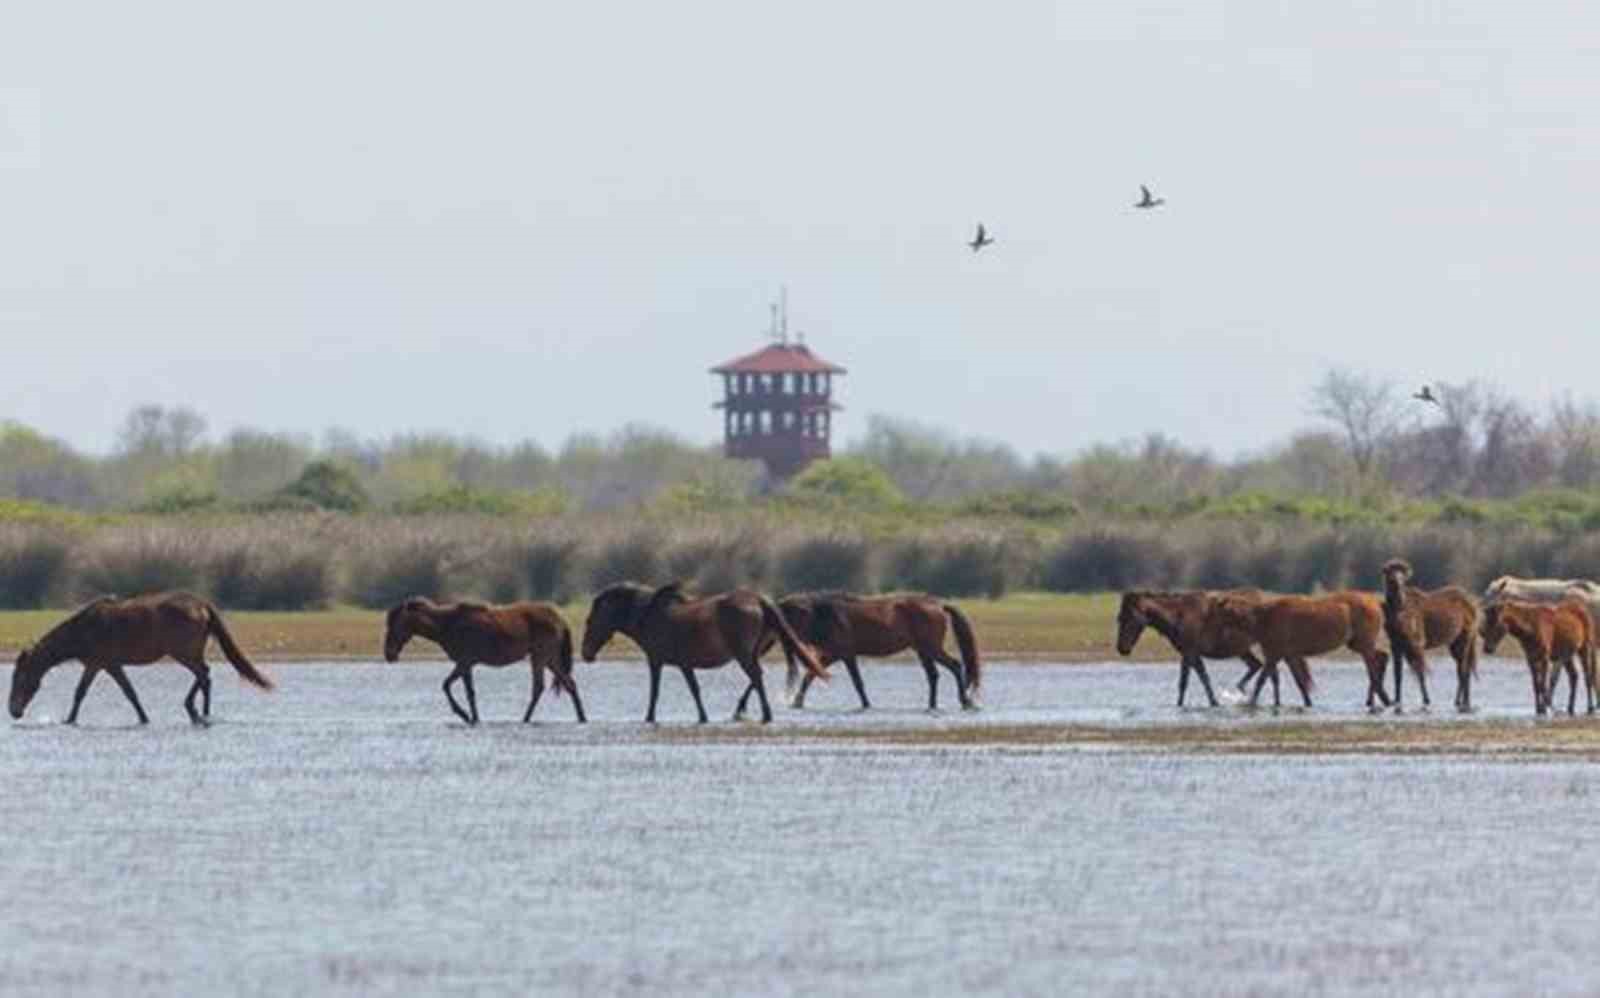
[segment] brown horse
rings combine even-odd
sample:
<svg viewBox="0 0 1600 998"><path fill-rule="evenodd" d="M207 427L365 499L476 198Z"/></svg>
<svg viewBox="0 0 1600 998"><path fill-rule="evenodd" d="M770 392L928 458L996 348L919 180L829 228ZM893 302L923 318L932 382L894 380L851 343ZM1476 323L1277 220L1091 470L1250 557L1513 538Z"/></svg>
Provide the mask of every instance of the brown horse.
<svg viewBox="0 0 1600 998"><path fill-rule="evenodd" d="M1577 680L1574 658L1582 663L1590 713L1596 709L1596 673L1593 620L1583 599L1571 598L1553 606L1514 600L1494 601L1484 607L1481 629L1485 652L1491 654L1508 633L1522 646L1529 668L1537 715L1553 709L1552 702L1557 676L1551 669L1552 663L1564 666L1569 680L1569 714L1574 713Z"/></svg>
<svg viewBox="0 0 1600 998"><path fill-rule="evenodd" d="M423 597L412 597L388 611L383 653L386 661L395 662L408 641L415 635L437 643L455 665L442 687L453 711L468 725L478 724L479 716L471 672L475 665L502 667L527 658L532 671L532 693L522 721L528 724L545 689L544 672L548 665L555 679L555 695L564 688L570 692L578 722L587 721L573 672L573 645L571 631L558 609L552 604L526 601L494 606L473 602L437 604ZM458 679L465 688L469 710L463 710L454 697L451 688Z"/></svg>
<svg viewBox="0 0 1600 998"><path fill-rule="evenodd" d="M1257 678L1249 703L1256 704L1265 681L1272 679L1275 705L1279 704L1277 664L1282 660L1288 662L1307 706L1311 704L1309 693L1312 682L1306 658L1345 648L1357 652L1365 662L1369 678L1367 702L1371 707L1377 699L1387 705L1388 700L1381 687L1388 656L1376 646L1384 625L1381 605L1374 594L1355 591L1342 591L1318 597L1282 596L1256 601L1225 596L1218 601L1216 612L1223 625L1247 631L1261 648L1264 666Z"/></svg>
<svg viewBox="0 0 1600 998"><path fill-rule="evenodd" d="M650 672L650 690L646 721L654 724L662 669L668 665L678 666L694 699L701 724L708 720L694 670L717 668L732 660L739 663L760 700L763 722L770 722L772 715L758 659L770 633L776 633L787 656L797 656L810 674L827 678L822 666L797 637L771 599L747 590L736 590L713 597L690 600L677 582L655 589L628 582L611 585L593 598L580 651L585 661L593 661L607 641L619 631L636 643L645 653Z"/></svg>
<svg viewBox="0 0 1600 998"><path fill-rule="evenodd" d="M1402 559L1392 559L1383 566L1384 617L1394 668L1394 705L1401 705L1403 664L1409 661L1418 680L1424 705L1428 705L1426 649L1448 647L1457 667L1456 708L1469 711L1471 682L1476 673L1478 612L1476 603L1466 591L1453 585L1427 592L1409 585L1412 567Z"/></svg>
<svg viewBox="0 0 1600 998"><path fill-rule="evenodd" d="M782 598L776 603L793 631L813 648L824 667L843 660L864 710L871 706L856 662L859 656L883 657L914 649L920 660L928 685L928 710L937 710L938 664L948 669L957 685L958 697L963 707L973 709L981 689L982 665L973 629L967 616L956 606L927 595L895 595L864 597L846 593L801 593ZM801 708L815 675L800 678L797 663L790 658L787 684L793 707ZM958 660L944 649L947 630L953 632L962 657Z"/></svg>
<svg viewBox="0 0 1600 998"><path fill-rule="evenodd" d="M1251 650L1253 639L1247 630L1228 626L1213 612L1219 599L1225 595L1242 601L1259 601L1265 596L1261 591L1245 589L1216 593L1205 591L1170 592L1132 591L1123 593L1118 616L1117 651L1124 656L1131 654L1145 628L1149 627L1166 639L1181 656L1177 706L1183 707L1191 670L1198 674L1211 706L1218 705L1204 662L1205 658L1222 659L1238 657L1246 663L1247 671L1239 684L1241 692L1245 683L1264 667Z"/></svg>
<svg viewBox="0 0 1600 998"><path fill-rule="evenodd" d="M64 661L79 660L85 667L74 694L73 705L65 723L75 724L83 701L94 679L103 670L112 677L134 708L141 724L148 724L148 718L124 670L124 666L150 664L168 655L190 670L195 680L183 702L192 724L207 724L210 713L210 669L204 658L208 637L215 637L224 655L246 682L267 691L275 684L251 663L233 639L214 604L187 593L175 592L120 599L108 596L96 599L47 632L38 642L20 653L13 673L9 702L11 717L20 719L40 686L44 673ZM202 696L202 710L196 711L195 696Z"/></svg>

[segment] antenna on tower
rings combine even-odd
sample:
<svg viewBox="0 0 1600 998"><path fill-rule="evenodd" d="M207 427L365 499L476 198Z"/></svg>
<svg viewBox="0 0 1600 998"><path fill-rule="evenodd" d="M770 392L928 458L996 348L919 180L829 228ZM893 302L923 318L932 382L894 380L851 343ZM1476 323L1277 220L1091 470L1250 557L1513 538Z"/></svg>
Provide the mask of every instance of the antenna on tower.
<svg viewBox="0 0 1600 998"><path fill-rule="evenodd" d="M779 309L779 342L787 347L789 340L787 305L787 286L783 284L780 288Z"/></svg>

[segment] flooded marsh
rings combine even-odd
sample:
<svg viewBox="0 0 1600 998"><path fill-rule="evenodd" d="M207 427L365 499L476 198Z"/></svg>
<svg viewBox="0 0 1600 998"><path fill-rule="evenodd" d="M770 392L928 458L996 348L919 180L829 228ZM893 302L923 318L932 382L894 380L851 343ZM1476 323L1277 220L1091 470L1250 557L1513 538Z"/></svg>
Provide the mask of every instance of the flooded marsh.
<svg viewBox="0 0 1600 998"><path fill-rule="evenodd" d="M479 670L480 729L462 727L439 694L442 664L270 666L282 690L260 696L218 670L214 727L191 729L179 705L188 677L174 666L131 672L154 724L142 730L110 683L93 691L77 729L60 726L77 669L52 672L26 720L0 734L0 772L6 783L0 990L7 994L368 993L1032 993L1589 993L1600 987L1588 957L1590 887L1600 868L1585 844L1600 781L1589 747L1600 721L1531 718L1522 666L1491 659L1475 691L1479 712L1462 718L1448 707L1454 677L1437 675L1432 710L1370 716L1359 708L1363 675L1346 663L1320 666L1315 710L1173 709L1176 669L1121 665L992 667L984 711L927 714L919 668L867 666L875 711L860 713L843 677L769 726L725 722L741 686L730 669L703 678L713 725L697 726L680 679L664 677L660 727L644 727L645 670L620 663L579 669L591 724L574 725L566 699L542 701L535 725L518 725L528 688L525 670ZM1238 675L1228 664L1213 670L1220 687Z"/></svg>

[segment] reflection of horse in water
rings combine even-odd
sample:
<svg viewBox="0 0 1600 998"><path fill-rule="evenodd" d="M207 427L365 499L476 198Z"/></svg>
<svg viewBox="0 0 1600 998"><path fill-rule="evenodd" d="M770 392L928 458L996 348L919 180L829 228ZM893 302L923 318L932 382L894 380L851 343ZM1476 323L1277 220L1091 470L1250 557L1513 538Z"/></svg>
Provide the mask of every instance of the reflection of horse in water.
<svg viewBox="0 0 1600 998"><path fill-rule="evenodd" d="M1367 705L1373 706L1376 701L1389 702L1381 686L1389 655L1377 648L1377 640L1384 626L1381 605L1374 594L1356 591L1343 591L1321 596L1280 596L1257 601L1225 596L1216 603L1216 611L1223 625L1247 632L1261 648L1263 664L1249 702L1255 705L1265 680L1272 679L1275 705L1279 703L1277 663L1287 661L1309 707L1311 679L1307 658L1345 648L1357 652L1366 664L1368 675Z"/></svg>
<svg viewBox="0 0 1600 998"><path fill-rule="evenodd" d="M623 633L644 651L650 672L650 695L645 721L654 723L663 666L678 666L694 699L701 724L708 720L694 670L717 668L736 660L750 681L745 696L753 689L759 696L764 723L773 717L764 685L759 658L773 633L781 643L787 657L798 657L810 674L826 677L822 667L794 633L776 606L765 596L746 590L736 590L716 596L690 600L677 582L654 590L634 583L619 583L603 590L592 600L581 648L584 661L593 661L607 641L616 633Z"/></svg>
<svg viewBox="0 0 1600 998"><path fill-rule="evenodd" d="M1593 619L1584 600L1572 598L1553 606L1514 600L1501 600L1484 606L1481 628L1485 652L1493 655L1499 643L1509 634L1522 646L1529 669L1537 715L1550 710L1557 678L1551 667L1556 664L1565 667L1569 681L1569 714L1574 712L1577 680L1574 659L1582 663L1590 713L1595 710L1596 673Z"/></svg>
<svg viewBox="0 0 1600 998"><path fill-rule="evenodd" d="M1198 674L1211 706L1218 705L1204 662L1205 658L1220 659L1239 658L1247 664L1247 670L1238 683L1239 690L1264 667L1252 651L1253 640L1249 631L1227 625L1215 612L1218 600L1225 596L1242 601L1260 601L1266 594L1253 588L1218 592L1200 591L1175 592L1133 591L1123 593L1118 616L1117 651L1124 656L1131 654L1145 628L1151 628L1167 640L1180 654L1180 672L1177 705L1183 707L1191 670ZM1310 687L1309 677L1301 684Z"/></svg>
<svg viewBox="0 0 1600 998"><path fill-rule="evenodd" d="M529 722L545 688L545 671L548 666L554 677L557 697L563 688L570 692L578 722L585 722L586 716L573 672L573 646L571 630L557 608L549 603L526 601L494 606L473 602L440 604L415 596L388 610L384 647L385 661L394 662L414 635L437 643L456 666L442 684L451 709L467 724L478 724L479 717L471 669L477 665L499 667L514 664L527 657L532 673L531 696L522 721ZM464 686L469 706L465 711L456 700L450 687L459 680Z"/></svg>
<svg viewBox="0 0 1600 998"><path fill-rule="evenodd" d="M9 705L12 718L20 719L40 686L44 674L59 663L78 659L84 667L66 723L74 724L91 683L102 670L110 674L134 708L142 725L149 720L123 667L149 664L169 656L190 670L195 680L183 702L192 723L203 724L210 715L210 670L205 658L207 638L215 637L224 655L246 682L266 691L274 688L271 680L251 663L234 640L214 604L187 593L175 592L120 599L105 596L92 602L47 632L35 645L20 652L13 674ZM202 697L202 708L196 710L196 696Z"/></svg>
<svg viewBox="0 0 1600 998"><path fill-rule="evenodd" d="M971 622L957 606L926 595L896 595L864 597L846 593L802 593L781 598L777 604L793 630L816 650L823 666L843 660L864 710L870 706L857 661L858 657L883 657L913 649L918 656L928 683L928 709L937 709L938 665L943 665L952 675L962 707L974 707L982 684L982 665ZM788 686L794 707L802 707L814 675L800 679L794 661L789 661ZM961 657L959 661L944 650L947 631L953 632Z"/></svg>
<svg viewBox="0 0 1600 998"><path fill-rule="evenodd" d="M1400 559L1394 559L1383 565L1384 603L1384 620L1394 667L1394 705L1400 706L1403 668L1406 661L1410 662L1419 684L1424 705L1428 705L1426 649L1448 647L1457 667L1456 707L1460 710L1469 710L1471 681L1476 674L1478 610L1475 602L1465 590L1453 585L1427 592L1408 584L1412 573L1411 565Z"/></svg>

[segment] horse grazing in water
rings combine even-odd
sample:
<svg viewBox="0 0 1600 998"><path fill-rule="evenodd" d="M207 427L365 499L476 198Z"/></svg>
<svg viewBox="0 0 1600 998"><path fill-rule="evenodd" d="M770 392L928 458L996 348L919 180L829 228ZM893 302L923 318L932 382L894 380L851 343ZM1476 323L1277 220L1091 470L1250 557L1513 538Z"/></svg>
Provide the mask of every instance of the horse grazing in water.
<svg viewBox="0 0 1600 998"><path fill-rule="evenodd" d="M736 590L711 597L690 600L677 582L655 589L626 581L608 587L593 597L580 650L585 661L592 661L615 633L623 633L644 651L650 671L649 702L645 720L654 724L662 669L669 665L678 666L694 699L700 723L708 722L695 671L720 667L737 660L760 699L763 723L770 722L772 715L763 680L759 657L774 632L788 657L798 657L809 673L827 679L822 666L802 643L771 599L747 590Z"/></svg>
<svg viewBox="0 0 1600 998"><path fill-rule="evenodd" d="M1564 666L1569 680L1569 715L1575 711L1576 673L1574 658L1582 663L1588 695L1588 711L1596 710L1596 671L1594 623L1587 606L1581 599L1571 598L1553 606L1515 600L1501 600L1484 606L1481 628L1485 651L1491 655L1508 633L1521 645L1529 668L1537 715L1542 715L1550 708L1558 676L1551 669L1552 664Z"/></svg>
<svg viewBox="0 0 1600 998"><path fill-rule="evenodd" d="M183 702L192 724L207 724L210 715L211 681L205 654L208 637L215 637L223 653L245 682L269 691L275 684L252 664L234 640L215 605L191 594L176 592L122 599L106 596L93 601L50 630L32 646L21 650L13 673L9 702L10 716L20 720L40 686L44 674L58 664L75 659L83 663L83 672L74 694L73 705L65 723L75 725L80 707L94 679L103 670L112 677L134 708L141 724L150 722L123 667L150 664L168 655L190 670L195 680ZM202 697L202 709L196 711L196 696Z"/></svg>
<svg viewBox="0 0 1600 998"><path fill-rule="evenodd" d="M1408 585L1413 569L1403 559L1392 559L1383 566L1384 620L1394 666L1394 705L1400 707L1403 663L1409 661L1420 685L1424 706L1428 705L1426 649L1448 647L1457 667L1456 708L1463 711L1470 709L1470 686L1476 671L1478 611L1475 601L1464 589L1453 586L1427 591Z"/></svg>
<svg viewBox="0 0 1600 998"><path fill-rule="evenodd" d="M982 664L970 619L957 607L928 595L895 595L864 597L846 593L801 593L780 598L777 605L793 631L816 651L823 666L843 660L864 710L871 707L858 667L858 656L886 657L912 648L919 657L928 685L928 710L937 710L938 664L947 667L955 681L961 706L972 709L981 690ZM815 675L799 676L799 667L791 656L787 684L793 707L801 708ZM959 661L944 650L947 631L953 631L961 657Z"/></svg>
<svg viewBox="0 0 1600 998"><path fill-rule="evenodd" d="M1131 654L1145 628L1149 627L1166 639L1181 656L1177 706L1183 707L1191 670L1198 674L1211 706L1218 705L1204 662L1205 658L1221 659L1238 657L1246 663L1247 671L1238 684L1242 692L1245 683L1264 667L1252 651L1253 638L1247 630L1229 626L1214 612L1219 599L1225 596L1247 602L1256 602L1266 597L1261 591L1247 589L1214 593L1209 591L1159 592L1141 590L1124 592L1119 609L1117 651L1124 656Z"/></svg>
<svg viewBox="0 0 1600 998"><path fill-rule="evenodd" d="M415 635L437 643L456 666L441 687L453 711L468 725L477 725L479 717L471 671L475 665L502 667L527 658L532 671L532 693L522 722L529 723L545 688L544 672L548 665L554 677L557 697L563 688L570 693L578 722L587 721L573 672L573 645L570 627L552 604L527 601L495 606L474 602L437 604L423 597L412 597L388 610L384 648L385 661L395 662L408 641ZM468 709L463 710L450 689L459 680L466 690Z"/></svg>
<svg viewBox="0 0 1600 998"><path fill-rule="evenodd" d="M1368 706L1376 699L1389 704L1381 684L1389 656L1376 646L1383 627L1382 606L1373 594L1354 591L1342 591L1318 597L1280 596L1255 601L1222 595L1215 609L1222 625L1246 631L1261 648L1264 661L1249 701L1254 706L1267 679L1273 680L1275 706L1279 704L1277 663L1287 661L1308 707L1312 680L1306 658L1346 647L1362 656L1368 670Z"/></svg>

